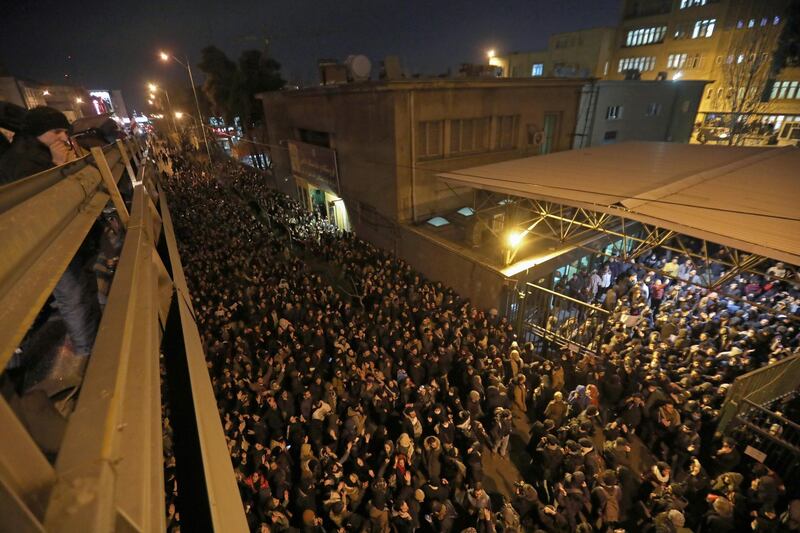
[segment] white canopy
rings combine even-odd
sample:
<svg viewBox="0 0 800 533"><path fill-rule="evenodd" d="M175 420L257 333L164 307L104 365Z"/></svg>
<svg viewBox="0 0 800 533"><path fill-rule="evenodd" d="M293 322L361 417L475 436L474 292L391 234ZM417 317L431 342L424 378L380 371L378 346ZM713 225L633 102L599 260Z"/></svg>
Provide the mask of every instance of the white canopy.
<svg viewBox="0 0 800 533"><path fill-rule="evenodd" d="M760 148L696 145L656 142L628 142L513 160L438 174L447 182L511 195L537 199L612 214L800 266L800 148Z"/></svg>

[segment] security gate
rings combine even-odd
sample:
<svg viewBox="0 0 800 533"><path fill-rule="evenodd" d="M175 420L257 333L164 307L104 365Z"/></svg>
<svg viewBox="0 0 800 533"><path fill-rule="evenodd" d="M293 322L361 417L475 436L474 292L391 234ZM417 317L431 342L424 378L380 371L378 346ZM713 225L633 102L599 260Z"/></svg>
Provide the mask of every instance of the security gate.
<svg viewBox="0 0 800 533"><path fill-rule="evenodd" d="M526 282L517 287L509 301L507 316L514 321L520 338L525 342L533 342L543 357L548 351L564 348L577 352L597 352L609 317L609 312L604 309L532 283Z"/></svg>

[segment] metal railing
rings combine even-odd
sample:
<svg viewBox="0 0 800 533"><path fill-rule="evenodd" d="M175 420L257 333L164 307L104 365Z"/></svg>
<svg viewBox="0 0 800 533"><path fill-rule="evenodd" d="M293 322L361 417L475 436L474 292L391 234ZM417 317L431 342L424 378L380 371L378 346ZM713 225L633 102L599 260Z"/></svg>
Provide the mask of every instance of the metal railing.
<svg viewBox="0 0 800 533"><path fill-rule="evenodd" d="M532 283L527 282L514 292L509 300L507 315L515 322L521 338L526 342L533 342L544 356L552 349L566 348L578 352L590 352L595 353L609 317L609 312L604 309Z"/></svg>
<svg viewBox="0 0 800 533"><path fill-rule="evenodd" d="M721 433L726 433L731 423L743 409L750 405L756 405L763 406L785 395L796 391L800 385L800 355L794 355L740 376L735 379L728 391L720 412L720 419L717 430Z"/></svg>
<svg viewBox="0 0 800 533"><path fill-rule="evenodd" d="M75 409L70 416L53 466L42 453L5 399L0 396L0 523L11 531L140 531L165 530L165 510L160 359L163 353L173 426L181 524L187 529L213 531L247 531L247 526L193 314L165 198L140 147L130 140L98 149L79 160L0 188L0 241L4 252L0 258L0 370L4 368L103 208L112 201L127 232ZM126 171L134 189L129 214L116 185Z"/></svg>
<svg viewBox="0 0 800 533"><path fill-rule="evenodd" d="M737 441L745 454L766 465L773 470L779 473L787 486L794 487L800 486L800 425L764 407L747 400L742 400L740 410L735 419L729 426L729 433L736 435Z"/></svg>

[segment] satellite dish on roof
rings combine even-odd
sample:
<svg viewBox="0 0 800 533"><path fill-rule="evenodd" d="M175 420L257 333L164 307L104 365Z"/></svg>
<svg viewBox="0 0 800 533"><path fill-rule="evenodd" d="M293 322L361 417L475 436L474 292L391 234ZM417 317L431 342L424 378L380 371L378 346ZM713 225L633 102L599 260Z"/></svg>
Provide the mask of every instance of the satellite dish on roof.
<svg viewBox="0 0 800 533"><path fill-rule="evenodd" d="M369 78L371 70L371 62L365 55L349 55L345 61L345 63L351 78L355 81L367 80Z"/></svg>

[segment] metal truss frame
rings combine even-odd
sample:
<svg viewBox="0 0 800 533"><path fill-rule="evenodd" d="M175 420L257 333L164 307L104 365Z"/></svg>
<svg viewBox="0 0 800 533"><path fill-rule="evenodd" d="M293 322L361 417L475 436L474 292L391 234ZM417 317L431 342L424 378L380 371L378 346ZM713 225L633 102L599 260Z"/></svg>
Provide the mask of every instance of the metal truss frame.
<svg viewBox="0 0 800 533"><path fill-rule="evenodd" d="M691 258L696 265L703 278L700 286L714 290L743 273L755 274L770 279L764 267L769 263L768 258L741 251L731 247L684 235L675 231L629 219L622 216L544 201L481 190L474 194L474 214L476 221L490 229L495 237L503 240L487 221L487 213L505 212L506 218L505 227L514 226L517 231L556 241L564 245L576 246L597 254L608 256L616 255L623 261L639 259L654 249L659 248ZM605 251L607 239L589 239L593 235L604 236L623 241L616 254L610 254ZM722 275L716 279L711 279L710 273L714 264L722 266ZM509 248L508 261L513 262L519 248L510 247L503 241L503 246ZM598 242L604 243L602 247L595 247ZM663 277L673 277L661 271ZM690 241L700 246L690 245ZM648 265L640 265L651 270Z"/></svg>

